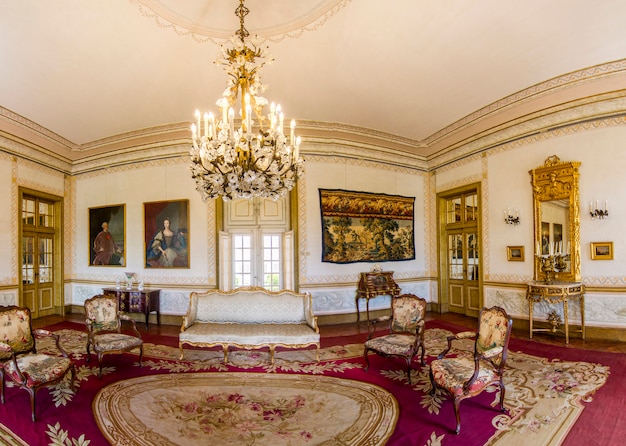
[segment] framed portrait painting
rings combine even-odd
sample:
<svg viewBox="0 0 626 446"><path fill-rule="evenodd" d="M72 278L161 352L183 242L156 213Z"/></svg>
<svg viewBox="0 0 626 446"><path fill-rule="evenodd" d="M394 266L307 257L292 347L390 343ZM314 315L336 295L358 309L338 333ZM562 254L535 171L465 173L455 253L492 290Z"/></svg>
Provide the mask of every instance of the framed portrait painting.
<svg viewBox="0 0 626 446"><path fill-rule="evenodd" d="M125 255L125 204L90 208L88 209L89 229L89 266L126 266Z"/></svg>
<svg viewBox="0 0 626 446"><path fill-rule="evenodd" d="M189 200L175 200L177 201L144 202L144 218L145 268L189 268Z"/></svg>

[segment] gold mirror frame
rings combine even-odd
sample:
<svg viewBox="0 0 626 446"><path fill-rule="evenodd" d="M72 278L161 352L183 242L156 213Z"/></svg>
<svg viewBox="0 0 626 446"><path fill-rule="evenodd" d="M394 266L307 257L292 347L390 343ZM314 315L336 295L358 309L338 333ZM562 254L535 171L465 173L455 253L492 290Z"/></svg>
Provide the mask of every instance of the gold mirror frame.
<svg viewBox="0 0 626 446"><path fill-rule="evenodd" d="M561 201L568 204L569 210L568 218L569 270L556 273L554 277L557 281L568 282L577 282L581 280L580 250L580 217L579 194L579 170L580 162L562 162L555 154L546 159L544 165L529 171L533 190L534 206L533 216L534 220L535 242L534 269L535 280L546 280L546 276L541 267L538 249L542 250L542 203L554 201Z"/></svg>

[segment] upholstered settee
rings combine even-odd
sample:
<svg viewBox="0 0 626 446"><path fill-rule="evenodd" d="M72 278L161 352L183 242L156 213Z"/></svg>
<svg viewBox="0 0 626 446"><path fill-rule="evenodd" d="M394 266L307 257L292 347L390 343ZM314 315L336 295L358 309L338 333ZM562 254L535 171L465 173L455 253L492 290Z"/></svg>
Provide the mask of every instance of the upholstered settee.
<svg viewBox="0 0 626 446"><path fill-rule="evenodd" d="M320 335L316 317L312 310L312 299L309 293L302 294L286 290L271 292L259 287L246 287L227 292L219 290L208 291L204 293L191 292L188 312L183 318L179 339L180 359L184 357L183 345L207 348L221 345L224 355L224 363L228 362L229 347L245 349L269 348L271 364L274 362L275 347L296 348L316 347L316 358L319 362Z"/></svg>

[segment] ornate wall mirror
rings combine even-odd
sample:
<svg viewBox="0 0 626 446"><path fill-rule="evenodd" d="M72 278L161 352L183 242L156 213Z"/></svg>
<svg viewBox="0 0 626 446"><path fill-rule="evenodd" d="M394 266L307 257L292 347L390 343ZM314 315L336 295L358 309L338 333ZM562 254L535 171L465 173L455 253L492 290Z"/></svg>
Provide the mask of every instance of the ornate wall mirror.
<svg viewBox="0 0 626 446"><path fill-rule="evenodd" d="M547 283L554 281L569 282L577 282L581 280L580 259L580 221L579 198L579 170L580 162L563 162L554 154L548 158L543 165L530 171L534 202L534 223L535 241L534 274L536 280L542 280Z"/></svg>

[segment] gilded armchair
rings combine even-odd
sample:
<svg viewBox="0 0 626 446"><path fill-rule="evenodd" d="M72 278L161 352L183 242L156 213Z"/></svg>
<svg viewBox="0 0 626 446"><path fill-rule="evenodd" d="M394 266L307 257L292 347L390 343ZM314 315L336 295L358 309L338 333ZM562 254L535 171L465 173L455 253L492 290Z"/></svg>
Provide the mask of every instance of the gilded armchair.
<svg viewBox="0 0 626 446"><path fill-rule="evenodd" d="M507 357L509 340L512 328L512 320L502 308L495 306L489 309L483 308L480 312L478 319L478 332L462 332L447 337L448 346L431 364L430 377L433 395L437 389L442 389L453 397L456 420L456 433L460 433L460 420L459 405L461 400L475 396L491 385L498 385L500 389L499 403L500 410L504 412L505 385L502 378ZM445 358L451 348L454 340L475 338L473 354L469 355L460 354L456 357Z"/></svg>
<svg viewBox="0 0 626 446"><path fill-rule="evenodd" d="M421 348L421 364L425 365L424 358L425 352L424 339L426 300L411 294L403 294L391 300L391 316L387 316L371 321L368 339L364 344L365 371L369 369L369 351L384 357L396 357L403 358L407 364L407 375L409 386L411 382L411 363ZM373 338L378 323L389 321L389 334Z"/></svg>
<svg viewBox="0 0 626 446"><path fill-rule="evenodd" d="M134 320L128 316L119 312L117 296L97 295L85 301L84 305L88 338L87 343L87 359L89 363L91 356L90 348L93 348L98 357L99 371L99 378L102 374L102 359L105 354L120 353L126 352L139 348L139 364L142 366L143 350L143 342ZM128 321L132 327L133 334L122 333L122 321Z"/></svg>
<svg viewBox="0 0 626 446"><path fill-rule="evenodd" d="M35 394L39 388L53 385L62 381L70 374L69 390L74 391L75 368L67 353L60 345L58 334L42 329L32 330L30 309L24 307L8 306L0 308L0 398L3 405L5 401L5 376L9 377L17 387L26 390L30 397L32 422L36 420ZM62 356L58 356L36 352L36 338L49 337L54 339L56 347Z"/></svg>

